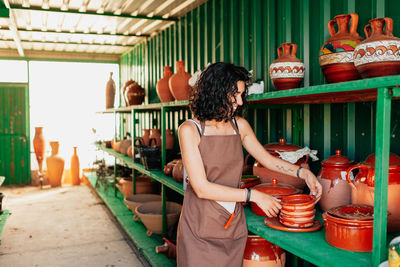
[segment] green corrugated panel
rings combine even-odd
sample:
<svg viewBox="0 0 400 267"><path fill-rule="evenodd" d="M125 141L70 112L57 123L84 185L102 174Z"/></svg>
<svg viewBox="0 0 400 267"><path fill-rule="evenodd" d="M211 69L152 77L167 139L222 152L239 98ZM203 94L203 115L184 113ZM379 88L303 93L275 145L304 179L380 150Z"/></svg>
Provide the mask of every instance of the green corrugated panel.
<svg viewBox="0 0 400 267"><path fill-rule="evenodd" d="M197 59L198 63L197 65L197 69L203 69L205 66L205 48L207 45L207 43L205 39L205 34L206 26L204 16L205 18L205 9L206 7L207 6L203 5L199 8L196 25L197 23Z"/></svg>
<svg viewBox="0 0 400 267"><path fill-rule="evenodd" d="M191 20L191 47L191 73L197 72L198 68L199 59L198 54L198 42L200 41L198 38L198 29L201 25L198 25L198 9L196 9L191 12L192 13Z"/></svg>

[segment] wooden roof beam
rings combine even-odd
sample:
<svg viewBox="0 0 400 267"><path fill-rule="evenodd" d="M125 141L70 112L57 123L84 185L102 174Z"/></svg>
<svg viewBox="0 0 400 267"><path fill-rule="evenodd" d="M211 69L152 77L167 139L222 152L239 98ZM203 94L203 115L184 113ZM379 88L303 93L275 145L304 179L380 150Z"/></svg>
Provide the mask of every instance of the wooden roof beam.
<svg viewBox="0 0 400 267"><path fill-rule="evenodd" d="M10 5L8 1L9 0L3 0L4 5L5 3L6 8L8 8L10 12L9 13L9 27L12 33L14 42L16 43L16 45L18 52L21 57L24 57L24 52L23 50L21 41L18 30L17 31L17 26L13 12L14 11L10 9Z"/></svg>

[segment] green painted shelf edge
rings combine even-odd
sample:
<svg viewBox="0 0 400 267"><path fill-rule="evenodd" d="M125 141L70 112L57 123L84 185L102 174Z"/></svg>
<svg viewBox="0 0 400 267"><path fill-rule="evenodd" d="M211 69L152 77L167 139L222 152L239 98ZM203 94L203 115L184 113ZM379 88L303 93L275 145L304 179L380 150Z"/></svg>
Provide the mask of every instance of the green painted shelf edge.
<svg viewBox="0 0 400 267"><path fill-rule="evenodd" d="M6 222L8 218L11 214L12 213L7 210L3 210L3 212L0 216L0 245L1 243L1 236L5 226Z"/></svg>
<svg viewBox="0 0 400 267"><path fill-rule="evenodd" d="M182 183L179 183L175 181L172 177L166 175L160 170L154 171L146 170L142 164L136 163L133 160L133 159L127 156L117 152L110 148L107 148L100 144L96 144L96 146L100 149L117 158L121 160L128 166L148 176L170 188L175 191L183 195L184 195L184 191Z"/></svg>
<svg viewBox="0 0 400 267"><path fill-rule="evenodd" d="M133 110L157 110L162 108L166 108L183 107L188 106L189 102L190 101L184 100L186 101L174 101L162 103L155 103L144 105L145 104L139 105L134 105L126 107L122 107L106 109L107 110L96 112L97 113L103 114L106 113L128 113L132 111Z"/></svg>
<svg viewBox="0 0 400 267"><path fill-rule="evenodd" d="M141 223L133 221L133 213L127 209L123 201L123 196L118 192L117 196L114 195L114 190L105 190L104 192L101 183L99 188L95 188L97 176L92 172L88 172L84 175L89 179L90 183L97 193L105 203L110 210L141 253L145 256L152 266L168 267L169 266L176 266L176 260L170 259L163 254L156 254L155 247L163 244L164 242L160 235L154 234L150 237L146 235L147 229ZM125 210L127 212L121 212L121 210Z"/></svg>

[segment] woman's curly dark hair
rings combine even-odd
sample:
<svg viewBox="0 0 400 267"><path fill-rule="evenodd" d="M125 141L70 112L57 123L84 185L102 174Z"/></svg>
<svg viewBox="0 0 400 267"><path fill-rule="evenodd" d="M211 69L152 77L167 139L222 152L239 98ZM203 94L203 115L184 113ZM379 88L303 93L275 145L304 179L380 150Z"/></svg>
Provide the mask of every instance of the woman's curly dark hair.
<svg viewBox="0 0 400 267"><path fill-rule="evenodd" d="M246 100L248 87L251 83L251 73L242 67L236 66L230 63L218 62L208 66L201 74L193 90L189 105L192 113L198 120L202 121L206 120L227 121L236 115L241 116L247 104ZM236 110L233 109L233 104L230 97L233 96L238 92L237 82L242 80L245 84L245 90L242 95L243 102L243 106L238 106Z"/></svg>

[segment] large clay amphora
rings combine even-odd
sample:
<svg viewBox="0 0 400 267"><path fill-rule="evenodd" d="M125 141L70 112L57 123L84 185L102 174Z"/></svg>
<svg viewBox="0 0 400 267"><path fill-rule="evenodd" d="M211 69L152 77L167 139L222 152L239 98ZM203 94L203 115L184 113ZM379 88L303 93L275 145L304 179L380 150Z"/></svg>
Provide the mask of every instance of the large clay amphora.
<svg viewBox="0 0 400 267"><path fill-rule="evenodd" d="M79 158L77 154L77 147L73 147L74 151L74 153L71 158L71 165L70 169L71 171L71 175L72 185L79 185L80 183L80 165Z"/></svg>
<svg viewBox="0 0 400 267"><path fill-rule="evenodd" d="M174 98L179 101L184 100L189 100L189 99L191 92L191 88L189 84L189 79L191 78L191 74L185 72L185 68L184 61L177 61L177 72L170 77L169 82L169 87Z"/></svg>
<svg viewBox="0 0 400 267"><path fill-rule="evenodd" d="M110 73L110 77L106 85L106 108L112 108L114 107L115 89L115 83L112 78L113 73L111 71Z"/></svg>
<svg viewBox="0 0 400 267"><path fill-rule="evenodd" d="M283 43L278 49L278 58L270 66L270 76L276 90L281 90L297 88L299 87L304 77L304 63L296 57L297 45L292 43Z"/></svg>
<svg viewBox="0 0 400 267"><path fill-rule="evenodd" d="M171 67L169 66L164 66L164 71L163 78L162 78L157 82L156 87L157 92L159 99L160 97L161 102L167 102L174 101L174 98L172 94L171 93L169 85L169 79L172 75Z"/></svg>
<svg viewBox="0 0 400 267"><path fill-rule="evenodd" d="M367 39L359 44L354 51L354 63L358 71L363 78L378 77L378 76L395 75L400 74L400 39L393 36L393 20L387 17L385 18L378 18L370 20L370 24L366 25L364 29Z"/></svg>
<svg viewBox="0 0 400 267"><path fill-rule="evenodd" d="M33 140L33 144L36 157L37 161L38 161L39 171L42 172L43 163L45 152L45 140L43 134L43 127L35 127L35 135Z"/></svg>
<svg viewBox="0 0 400 267"><path fill-rule="evenodd" d="M136 82L134 80L134 82L127 86L125 93L126 100L127 102L127 106L134 105L138 105L142 104L144 100L145 92L143 88Z"/></svg>
<svg viewBox="0 0 400 267"><path fill-rule="evenodd" d="M360 79L360 75L354 65L353 55L355 47L364 39L357 34L358 19L359 21L358 14L352 13L347 15L341 15L335 16L334 20L329 21L328 26L331 37L324 43L320 50L319 57L319 63L328 83L334 83ZM336 32L334 24L338 25L338 31ZM348 27L351 18L350 31Z"/></svg>
<svg viewBox="0 0 400 267"><path fill-rule="evenodd" d="M244 254L243 267L284 267L286 260L286 253L283 249L261 237L256 235L249 235L247 240L245 249Z"/></svg>
<svg viewBox="0 0 400 267"><path fill-rule="evenodd" d="M52 149L52 152L51 156L47 157L46 160L47 168L47 172L49 180L50 185L53 187L61 186L61 181L64 169L64 159L63 159L59 156L58 155L59 147L59 143L60 142L54 141L49 143Z"/></svg>

